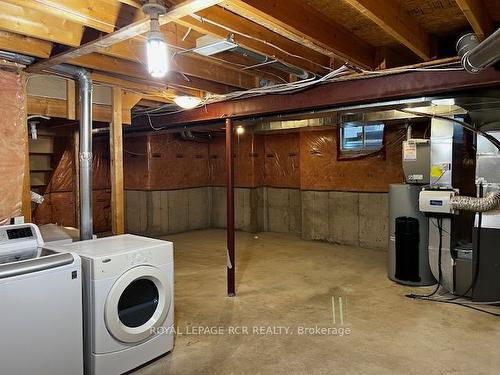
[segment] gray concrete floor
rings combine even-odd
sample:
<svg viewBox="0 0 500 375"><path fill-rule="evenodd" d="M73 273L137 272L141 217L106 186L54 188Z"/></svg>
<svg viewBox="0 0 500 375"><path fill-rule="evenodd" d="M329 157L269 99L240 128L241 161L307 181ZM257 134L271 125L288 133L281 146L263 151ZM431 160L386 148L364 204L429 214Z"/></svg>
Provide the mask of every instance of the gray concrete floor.
<svg viewBox="0 0 500 375"><path fill-rule="evenodd" d="M407 288L390 282L386 277L386 253L382 252L303 240L288 234L262 233L256 236L241 232L237 232L237 297L226 298L225 263L225 232L220 230L203 230L167 236L175 244L175 320L178 331L173 352L137 371L136 375L171 374L425 374L500 374L500 325L498 319L462 307L411 300L403 296L410 291L424 292L430 289ZM349 327L350 335L299 335L300 327ZM288 327L291 334L255 334L252 327ZM222 327L225 335L194 334L194 327ZM248 327L249 335L227 334L231 327ZM338 297L342 297L344 303L343 326L339 323ZM333 323L332 297L336 298L336 324Z"/></svg>

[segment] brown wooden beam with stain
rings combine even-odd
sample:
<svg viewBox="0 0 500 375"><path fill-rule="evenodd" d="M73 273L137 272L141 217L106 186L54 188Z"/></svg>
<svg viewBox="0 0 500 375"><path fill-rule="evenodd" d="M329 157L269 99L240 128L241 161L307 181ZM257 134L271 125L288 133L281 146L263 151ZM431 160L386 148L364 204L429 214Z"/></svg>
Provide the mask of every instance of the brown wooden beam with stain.
<svg viewBox="0 0 500 375"><path fill-rule="evenodd" d="M290 113L355 104L448 92L472 88L492 86L500 84L500 72L493 69L489 69L479 75L473 75L463 71L423 72L410 72L402 74L386 75L379 77L336 82L320 85L296 94L282 95L270 95L217 103L207 105L203 108L185 111L179 113L151 118L154 126L156 121L162 124L176 125L207 122L212 123L231 117L236 119L256 117L266 115ZM133 123L134 127L150 127L145 118L139 117Z"/></svg>
<svg viewBox="0 0 500 375"><path fill-rule="evenodd" d="M286 1L274 0L228 0L220 5L230 10L294 41L302 44L316 51L331 57L338 56L355 65L369 69L374 68L375 56L375 48L371 45L356 36L350 31L336 23L302 0L290 0Z"/></svg>
<svg viewBox="0 0 500 375"><path fill-rule="evenodd" d="M375 0L345 0L352 6L379 26L385 31L421 58L426 61L430 59L430 43L428 34L424 30L406 11L397 0L385 0L382 2Z"/></svg>
<svg viewBox="0 0 500 375"><path fill-rule="evenodd" d="M486 7L485 6L482 0L456 0L457 4L460 8L469 22L479 39L482 40L489 36L493 31L493 22Z"/></svg>
<svg viewBox="0 0 500 375"><path fill-rule="evenodd" d="M150 27L150 22L148 18L145 18L99 38L84 44L78 47L41 61L28 68L28 72L39 72L46 70L52 66L65 63L80 56L87 55L96 52L100 49L110 47L123 41L148 32ZM222 0L187 0L182 3L169 9L165 15L161 16L159 21L161 25L174 21L178 19L216 4Z"/></svg>

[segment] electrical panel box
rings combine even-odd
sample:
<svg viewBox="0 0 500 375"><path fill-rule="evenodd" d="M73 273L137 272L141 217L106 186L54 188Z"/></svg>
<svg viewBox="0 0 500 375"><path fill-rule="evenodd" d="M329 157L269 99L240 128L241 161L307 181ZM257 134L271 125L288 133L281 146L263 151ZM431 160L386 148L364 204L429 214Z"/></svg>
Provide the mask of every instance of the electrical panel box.
<svg viewBox="0 0 500 375"><path fill-rule="evenodd" d="M429 184L430 180L430 143L428 139L410 139L403 142L403 158L402 163L406 182L412 184Z"/></svg>
<svg viewBox="0 0 500 375"><path fill-rule="evenodd" d="M441 214L447 215L454 214L454 211L451 202L452 197L455 196L455 191L451 190L421 190L419 197L419 208L421 212L428 213Z"/></svg>

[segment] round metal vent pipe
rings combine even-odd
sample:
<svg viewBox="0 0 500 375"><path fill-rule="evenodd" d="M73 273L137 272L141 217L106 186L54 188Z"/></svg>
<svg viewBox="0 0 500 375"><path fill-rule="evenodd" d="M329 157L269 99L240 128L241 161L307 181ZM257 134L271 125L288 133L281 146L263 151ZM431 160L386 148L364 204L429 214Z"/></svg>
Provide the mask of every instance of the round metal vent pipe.
<svg viewBox="0 0 500 375"><path fill-rule="evenodd" d="M476 35L472 33L467 34L461 37L457 42L456 48L459 56L461 59L461 63L465 70L471 73L477 73L491 66L500 60L500 29L499 29L482 42L480 44Z"/></svg>

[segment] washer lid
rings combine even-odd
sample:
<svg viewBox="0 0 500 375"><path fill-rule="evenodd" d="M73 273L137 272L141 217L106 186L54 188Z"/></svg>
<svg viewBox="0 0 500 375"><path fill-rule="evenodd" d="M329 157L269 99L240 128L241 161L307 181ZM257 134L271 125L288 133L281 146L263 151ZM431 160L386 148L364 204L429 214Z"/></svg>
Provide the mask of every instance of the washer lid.
<svg viewBox="0 0 500 375"><path fill-rule="evenodd" d="M80 255L92 258L108 257L123 254L155 247L167 247L172 248L172 243L167 241L143 237L129 234L121 235L77 242L58 247L68 252L75 252Z"/></svg>
<svg viewBox="0 0 500 375"><path fill-rule="evenodd" d="M162 325L168 314L171 304L171 287L166 274L154 266L139 266L129 270L117 279L109 292L104 311L106 327L112 336L121 342L132 343L143 341L154 334L154 329Z"/></svg>

